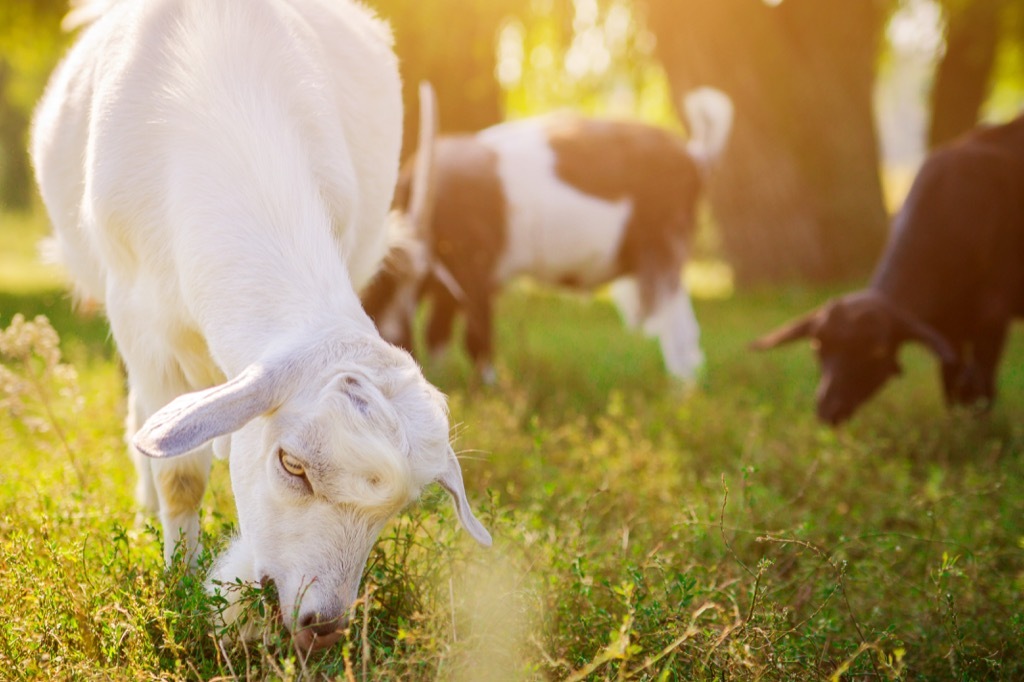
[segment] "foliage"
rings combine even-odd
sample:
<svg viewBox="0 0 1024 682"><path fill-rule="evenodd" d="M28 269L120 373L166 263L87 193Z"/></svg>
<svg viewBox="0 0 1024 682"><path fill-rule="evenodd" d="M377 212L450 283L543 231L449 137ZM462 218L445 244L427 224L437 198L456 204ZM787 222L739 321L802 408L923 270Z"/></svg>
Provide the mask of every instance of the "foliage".
<svg viewBox="0 0 1024 682"><path fill-rule="evenodd" d="M623 0L534 0L515 16L510 17L499 36L497 77L505 88L507 114L511 117L519 117L559 108L571 107L588 113L635 118L670 127L679 126L664 72L654 57L654 36L645 26L633 3Z"/></svg>
<svg viewBox="0 0 1024 682"><path fill-rule="evenodd" d="M988 118L1000 121L1006 120L1020 113L1024 107L1024 4L1016 2L1006 2L1003 8L1002 21L1003 29L998 48L995 68L991 78L992 88L984 110Z"/></svg>
<svg viewBox="0 0 1024 682"><path fill-rule="evenodd" d="M180 563L163 568L160 533L151 520L135 518L133 475L122 441L124 385L101 322L73 317L65 297L42 285L0 298L2 340L8 402L0 411L0 442L7 457L0 473L0 665L7 679L290 679L615 680L1020 679L1024 674L1024 622L1018 608L1024 577L1024 427L1014 418L1024 407L1024 337L1017 328L1004 363L1001 402L987 419L943 410L932 358L916 348L903 352L907 375L892 384L847 427L835 432L815 423L811 408L816 371L806 347L753 356L745 346L757 334L836 291L778 288L696 303L709 362L700 386L687 390L666 379L655 343L624 331L609 304L518 286L499 302L499 385L478 386L461 352L428 366L429 376L449 393L468 490L497 543L482 551L459 530L446 495L434 489L389 525L371 556L350 631L339 647L310 661L298 656L276 619L272 592L242 585L251 625L261 634L253 644L235 643L212 619L220 605ZM233 530L232 502L225 463L217 463L203 509L204 545L216 552ZM19 217L7 215L0 236L20 226ZM41 319L48 314L61 341Z"/></svg>
<svg viewBox="0 0 1024 682"><path fill-rule="evenodd" d="M67 40L60 32L60 19L67 7L65 0L9 0L0 6L0 56L13 68L14 77L3 97L22 111L28 111L42 92L42 86Z"/></svg>
<svg viewBox="0 0 1024 682"><path fill-rule="evenodd" d="M897 7L938 2L949 12L987 3L1000 3L1002 24L990 98L983 110L988 118L1006 118L1022 108L1024 5L1013 0L874 0L860 3L789 0L785 3L739 0L723 26L700 29L713 10L733 4L725 0L714 3L650 0L368 0L393 26L405 84L406 111L417 111L416 84L425 77L437 85L442 126L447 131L476 130L505 118L530 115L560 107L575 107L588 113L631 117L674 128L679 126L667 72L689 73L695 85L714 83L731 92L751 90L747 97L737 97L737 124L731 147L736 154L722 163L711 191L721 229L718 240L742 282L802 275L824 280L864 274L881 246L885 212L877 191L877 167L867 87L847 82L842 64L859 51L868 51L862 63L871 64L875 48L874 33L864 31L851 8L877 7L880 16ZM26 147L29 117L47 76L71 37L58 30L65 0L10 0L0 5L0 206L25 208L34 197ZM792 107L773 112L798 82L809 83ZM415 137L416 115L409 114L405 124L406 153ZM760 23L767 12L787 28L783 34ZM669 7L669 21L648 19L652 7ZM796 56L780 70L768 67L792 48ZM729 176L748 156L754 169L737 178ZM857 117L858 131L843 130L842 120ZM741 187L742 199L724 195L727 187ZM682 51L684 58L666 57L668 44ZM703 58L719 69L696 68ZM829 111L830 91L839 101ZM802 174L807 176L806 188L795 181ZM675 88L688 77L675 76Z"/></svg>
<svg viewBox="0 0 1024 682"><path fill-rule="evenodd" d="M31 196L28 161L24 151L27 145L27 128L32 107L41 94L46 78L55 64L67 39L59 30L59 19L66 7L64 0L5 0L0 6L0 207L26 207Z"/></svg>

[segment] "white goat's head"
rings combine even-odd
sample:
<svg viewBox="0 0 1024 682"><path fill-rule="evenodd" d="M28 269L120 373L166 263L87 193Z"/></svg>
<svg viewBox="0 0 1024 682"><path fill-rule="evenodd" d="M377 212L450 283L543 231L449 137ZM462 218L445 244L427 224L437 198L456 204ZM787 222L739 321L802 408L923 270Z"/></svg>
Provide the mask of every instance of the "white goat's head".
<svg viewBox="0 0 1024 682"><path fill-rule="evenodd" d="M449 443L449 423L444 397L424 379L411 355L369 334L341 334L251 366L223 385L179 397L149 419L133 440L139 450L153 457L182 455L216 438L229 436L232 484L238 511L239 535L215 568L212 578L230 582L238 578L249 581L274 580L284 619L302 650L331 646L339 637L349 608L357 596L361 575L372 545L388 519L418 496L425 485L437 481L452 495L460 522L480 544L490 545L490 536L470 512L459 466Z"/></svg>

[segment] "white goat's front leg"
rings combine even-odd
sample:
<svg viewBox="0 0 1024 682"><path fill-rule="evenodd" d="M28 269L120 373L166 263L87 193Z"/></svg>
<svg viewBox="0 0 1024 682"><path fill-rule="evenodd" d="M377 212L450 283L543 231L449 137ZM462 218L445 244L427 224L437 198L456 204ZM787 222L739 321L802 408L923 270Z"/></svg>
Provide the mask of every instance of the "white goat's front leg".
<svg viewBox="0 0 1024 682"><path fill-rule="evenodd" d="M130 389L127 401L127 413L125 421L125 439L128 450L137 472L136 501L140 509L140 515L156 516L159 511L159 502L151 465L151 460L136 449L131 442L133 437L145 420L139 417L144 411L138 399L137 392Z"/></svg>
<svg viewBox="0 0 1024 682"><path fill-rule="evenodd" d="M257 576L251 545L239 535L235 537L224 552L216 559L206 585L207 591L211 594L222 596L226 599L225 608L216 615L221 627L231 625L237 622L245 607L240 601L243 589L239 583L251 587L260 586L262 576ZM254 619L243 619L236 634L238 639L245 641L254 640L258 634L259 623Z"/></svg>
<svg viewBox="0 0 1024 682"><path fill-rule="evenodd" d="M192 566L196 564L201 548L199 541L200 529L198 513L206 487L213 455L212 446L206 445L182 456L164 459L154 459L142 454L130 444L131 437L155 410L146 408L138 390L130 389L126 433L129 442L128 447L135 464L139 479L136 490L137 500L144 511L158 514L162 525L165 563L171 565L176 549L180 546L182 554ZM156 403L167 401L150 401Z"/></svg>
<svg viewBox="0 0 1024 682"><path fill-rule="evenodd" d="M153 459L151 465L160 508L159 512L164 538L164 556L166 564L171 565L176 548L180 545L182 554L191 565L196 565L201 548L199 541L199 510L206 487L213 455L212 448L208 445L182 456L168 459Z"/></svg>

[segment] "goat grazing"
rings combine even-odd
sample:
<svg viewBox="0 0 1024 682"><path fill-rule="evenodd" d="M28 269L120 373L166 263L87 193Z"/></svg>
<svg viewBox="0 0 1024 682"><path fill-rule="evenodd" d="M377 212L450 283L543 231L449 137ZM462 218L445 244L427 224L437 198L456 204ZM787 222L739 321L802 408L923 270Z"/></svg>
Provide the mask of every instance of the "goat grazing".
<svg viewBox="0 0 1024 682"><path fill-rule="evenodd" d="M199 509L214 452L228 458L240 532L211 571L211 590L220 582L273 580L285 622L300 650L324 649L339 639L371 547L387 520L436 481L453 496L459 520L485 546L491 538L469 510L459 464L449 443L449 422L444 397L426 382L412 356L382 340L355 293L375 271L386 247L386 217L397 176L402 117L399 77L387 27L351 0L108 0L80 6L78 16L92 20L53 76L34 118L32 153L41 192L55 229L54 251L70 273L79 295L103 303L130 381L128 436L140 478L139 501L160 515L168 563L178 542L193 563L199 544Z"/></svg>
<svg viewBox="0 0 1024 682"><path fill-rule="evenodd" d="M415 247L391 252L383 270L362 295L365 304L386 339L411 349L411 322L419 296L434 298L426 343L435 354L449 341L454 316L460 308L466 315L466 349L486 380L492 380L492 304L499 287L514 276L526 274L541 282L591 289L617 279L611 290L627 322L659 338L667 369L678 378L691 379L702 360L698 325L680 276L693 234L703 171L718 157L727 139L732 119L732 103L723 93L705 87L688 95L684 103L692 135L687 142L663 129L634 122L595 120L564 112L500 124L472 135L442 136L436 143L431 219L421 223L426 229L410 238ZM406 212L413 178L411 162L402 171L394 207Z"/></svg>
<svg viewBox="0 0 1024 682"><path fill-rule="evenodd" d="M809 336L818 354L822 375L817 394L818 418L833 425L846 420L891 377L901 372L896 355L904 341L922 342L940 359L943 388L947 404L990 406L995 397L995 375L1011 320L1024 314L1024 119L1023 115L1008 124L974 131L930 155L923 165L894 224L889 243L868 288L836 299L753 342L755 348L766 349Z"/></svg>

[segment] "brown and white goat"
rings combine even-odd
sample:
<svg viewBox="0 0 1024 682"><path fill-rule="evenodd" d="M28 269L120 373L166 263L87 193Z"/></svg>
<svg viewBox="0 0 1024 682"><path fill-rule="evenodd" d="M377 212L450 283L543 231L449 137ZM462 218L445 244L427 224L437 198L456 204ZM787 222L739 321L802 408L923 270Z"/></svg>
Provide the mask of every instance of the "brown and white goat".
<svg viewBox="0 0 1024 682"><path fill-rule="evenodd" d="M411 349L411 323L418 298L433 298L426 343L435 354L449 341L454 317L461 310L466 316L466 349L486 380L492 380L492 301L502 285L517 275L527 275L540 282L591 290L616 279L611 291L627 322L658 338L669 373L690 380L702 361L698 326L681 275L695 227L695 211L705 171L723 150L731 126L732 106L725 94L705 87L689 95L684 102L691 133L688 141L666 130L636 122L592 119L569 113L559 113L500 124L471 135L443 136L437 140L434 160L436 184L428 230L413 236L414 248L392 251L385 267L361 297L385 338ZM413 173L408 164L401 174L395 207L406 211Z"/></svg>
<svg viewBox="0 0 1024 682"><path fill-rule="evenodd" d="M754 348L765 349L809 337L818 354L822 375L817 394L818 418L833 425L846 420L891 377L901 373L896 354L903 343L916 340L931 349L939 359L946 403L989 406L996 396L996 371L1012 318L1024 315L1024 119L1024 115L1009 123L972 132L929 156L916 178L907 199L894 224L889 244L867 289L838 298L755 341Z"/></svg>

